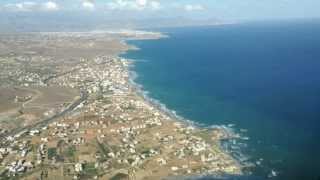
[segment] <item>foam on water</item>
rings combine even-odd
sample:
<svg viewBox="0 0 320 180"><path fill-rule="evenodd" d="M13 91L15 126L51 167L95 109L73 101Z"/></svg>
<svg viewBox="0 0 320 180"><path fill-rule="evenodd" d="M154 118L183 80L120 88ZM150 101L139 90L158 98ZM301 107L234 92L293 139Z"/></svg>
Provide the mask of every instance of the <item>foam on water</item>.
<svg viewBox="0 0 320 180"><path fill-rule="evenodd" d="M190 126L193 126L197 128L218 129L222 131L229 136L224 140L220 143L220 147L227 153L233 157L238 162L240 166L245 167L252 167L253 163L248 161L249 156L244 153L241 149L247 146L245 142L248 137L245 136L243 132L239 132L235 127L235 124L219 125L211 125L209 126L203 123L198 122L193 120L187 119L182 116L178 115L176 111L170 109L163 103L156 99L150 97L149 92L145 90L141 84L138 84L135 80L140 76L137 72L133 70L136 62L145 62L148 60L125 59L131 62L128 69L129 71L129 81L132 86L141 97L149 103L163 112L168 116L175 120L179 121ZM245 173L250 174L251 172L247 170ZM234 143L237 141L242 143Z"/></svg>
<svg viewBox="0 0 320 180"><path fill-rule="evenodd" d="M320 63L319 59L320 55L320 25L319 21L304 21L253 23L208 27L199 27L164 29L171 38L148 41L129 41L142 49L138 51L130 51L125 56L130 58L147 60L147 62L137 62L134 70L141 74L136 81L144 86L140 88L151 92L142 92L147 99L153 97L152 102L174 115L180 115L189 120L196 121L196 125L202 127L214 124L224 124L242 136L239 140L227 142L231 151L238 150L238 145L250 157L239 157L245 161L249 159L259 167L253 173L268 178L280 177L277 179L318 179L320 175L320 165L313 162L320 162L319 156L309 156L320 151L319 134L320 79L319 73ZM178 112L167 110L172 108ZM239 156L236 152L234 156Z"/></svg>

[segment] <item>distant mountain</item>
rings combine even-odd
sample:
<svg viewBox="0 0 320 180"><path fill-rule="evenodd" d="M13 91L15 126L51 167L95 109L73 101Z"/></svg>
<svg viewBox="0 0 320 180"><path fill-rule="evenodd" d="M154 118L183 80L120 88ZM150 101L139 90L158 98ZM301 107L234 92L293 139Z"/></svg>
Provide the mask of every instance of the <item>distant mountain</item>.
<svg viewBox="0 0 320 180"><path fill-rule="evenodd" d="M1 21L0 22L0 32L18 32L41 31L81 31L105 29L124 28L140 29L147 28L173 27L182 26L191 26L210 25L214 25L223 23L222 21L214 18L208 19L194 19L183 17L147 17L139 18L141 17L119 18L115 19L107 15L97 14L92 13L90 14L84 14L76 13L70 14L70 12L50 13L32 13L28 12L14 13L8 13L0 12Z"/></svg>

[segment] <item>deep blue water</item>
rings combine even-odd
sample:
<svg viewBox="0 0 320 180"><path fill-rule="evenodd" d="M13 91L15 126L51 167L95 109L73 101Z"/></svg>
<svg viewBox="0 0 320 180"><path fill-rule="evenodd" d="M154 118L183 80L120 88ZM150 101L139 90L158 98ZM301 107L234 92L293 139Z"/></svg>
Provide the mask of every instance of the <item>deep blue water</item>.
<svg viewBox="0 0 320 180"><path fill-rule="evenodd" d="M204 27L161 29L171 37L158 40L132 41L128 42L142 49L138 51L129 51L125 57L137 60L134 69L139 75L135 81L143 86L144 90L150 92L149 96L160 101L183 117L206 125L234 123L236 129L248 129L246 135L250 137L245 153L249 155L252 162L262 158L262 164L254 169L255 176L267 177L272 170L276 170L278 179L318 179L320 175L320 46L320 22L313 21L295 22L253 23Z"/></svg>

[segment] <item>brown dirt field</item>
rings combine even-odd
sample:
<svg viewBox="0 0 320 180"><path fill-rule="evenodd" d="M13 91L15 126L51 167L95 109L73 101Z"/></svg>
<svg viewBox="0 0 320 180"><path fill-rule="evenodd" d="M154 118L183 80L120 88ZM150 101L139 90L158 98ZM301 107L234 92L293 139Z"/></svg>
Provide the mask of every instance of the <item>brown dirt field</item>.
<svg viewBox="0 0 320 180"><path fill-rule="evenodd" d="M55 57L58 61L65 62L66 59L91 58L95 57L98 55L103 54L116 55L120 52L126 51L130 47L119 41L119 37L109 34L104 35L100 37L91 36L85 37L68 36L62 37L54 35L41 36L40 34L23 34L19 36L13 35L15 38L22 39L21 41L14 41L10 35L4 36L0 36L0 54L6 54L11 51L7 50L14 49L15 54L27 54L31 52L43 56ZM44 37L46 39L44 42Z"/></svg>
<svg viewBox="0 0 320 180"><path fill-rule="evenodd" d="M20 96L20 97L33 95L35 94L31 91L26 89L16 88L0 88L0 113L6 112L17 108L22 104L20 103L15 103L14 101L16 96Z"/></svg>
<svg viewBox="0 0 320 180"><path fill-rule="evenodd" d="M34 90L37 91L39 95L39 96L30 101L25 107L28 108L33 107L46 108L50 108L55 107L64 103L72 102L76 96L80 95L79 94L78 90L73 89L69 88L59 87L41 87L43 88L38 88Z"/></svg>

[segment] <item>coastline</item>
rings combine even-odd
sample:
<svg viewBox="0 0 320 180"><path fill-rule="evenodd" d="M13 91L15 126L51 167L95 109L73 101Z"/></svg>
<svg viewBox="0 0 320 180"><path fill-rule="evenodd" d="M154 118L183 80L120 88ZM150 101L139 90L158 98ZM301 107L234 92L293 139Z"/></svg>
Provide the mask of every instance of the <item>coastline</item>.
<svg viewBox="0 0 320 180"><path fill-rule="evenodd" d="M149 92L143 89L143 85L140 84L135 81L138 77L138 73L134 70L135 64L137 60L128 58L121 57L129 51L137 51L141 50L140 48L134 45L132 45L127 41L142 40L156 40L164 38L170 38L169 36L159 32L157 32L158 36L156 37L150 38L146 37L140 38L133 38L129 39L121 40L121 43L127 47L129 48L123 52L120 52L116 57L120 59L123 59L129 62L129 65L127 69L129 75L128 82L136 91L137 95L138 95L151 105L162 111L164 113L173 119L177 120L178 122L182 122L188 125L190 125L199 128L210 128L191 120L189 120L179 115L173 110L168 109L165 104L156 99L152 98L148 95Z"/></svg>
<svg viewBox="0 0 320 180"><path fill-rule="evenodd" d="M165 179L170 177L223 176L243 176L242 165L221 147L221 141L225 139L236 138L236 135L221 126L205 128L179 116L159 102L149 97L140 85L135 82L134 61L127 59L121 58L119 53L132 49L131 45L121 43L121 38L110 39L107 34L105 38L95 37L89 33L88 35L66 34L31 36L33 38L38 36L38 42L42 42L43 36L49 39L53 46L60 44L61 55L54 52L53 58L50 51L45 52L47 58L28 58L30 54L19 57L40 64L42 68L52 67L52 63L57 63L55 73L37 75L38 79L34 79L35 86L30 86L20 81L16 82L17 86L26 86L31 89L37 86L43 86L50 90L55 90L54 86L80 90L80 96L86 96L80 101L67 113L68 104L63 104L60 111L52 112L53 117L63 115L63 117L44 122L39 125L35 122L30 122L26 129L5 137L1 147L5 148L0 152L3 164L7 167L2 172L3 176L8 177L17 175L26 179L34 179L41 176L41 169L43 165L47 166L46 171L53 177L59 177L69 179L79 178L85 175L91 178L110 179L120 174L137 179ZM12 64L17 70L21 67L17 58L12 58ZM61 56L73 58L62 64L57 61ZM33 57L36 57L43 49L36 47ZM65 54L65 49L73 50L74 54ZM66 166L74 172L64 174ZM11 57L5 57L3 62L5 66ZM16 145L20 145L24 148L14 150ZM32 76L27 69L23 69L28 73L25 77ZM76 44L64 44L60 41L71 42ZM41 82L49 77L54 77L49 81ZM26 171L20 172L21 167L26 168ZM37 151L29 151L33 147ZM49 99L53 93L47 95ZM98 42L96 38L101 38ZM30 164L34 164L31 168Z"/></svg>
<svg viewBox="0 0 320 180"><path fill-rule="evenodd" d="M320 86L311 82L320 80L309 72L317 73L318 63L303 52L307 51L319 55L314 49L320 42L314 30L320 27L314 23L305 22L304 26L297 22L279 23L245 22L239 25L219 28L211 27L163 28L158 31L171 35L169 39L144 41L155 38L141 36L137 39L134 31L121 33L105 31L39 33L35 32L0 34L1 99L0 112L0 163L0 178L9 179L14 176L19 179L39 179L44 174L60 179L83 179L83 175L89 179L110 179L119 174L124 175L136 174L141 179L168 179L166 177L189 175L179 179L212 178L206 175L226 172L227 168L234 164L242 168L243 175L235 176L235 179L268 178L272 179L317 178L317 165L313 165L315 158L307 156L319 150L318 142L312 137L317 136L317 118L320 114L312 107L317 103L318 91L313 91ZM297 48L296 44L284 42L294 42L305 45L302 51L294 52L295 56L287 51L273 51L284 48L288 50ZM220 132L228 132L233 139L224 138L208 131L216 129ZM288 67L284 77L280 69L273 69L279 65ZM225 159L223 155L230 155L234 160ZM197 149L198 145L205 147L205 151ZM261 50L261 43L269 45ZM271 33L275 30L280 33L275 36ZM277 52L264 55L264 51ZM306 120L302 123L293 123L302 119ZM216 158L212 160L210 156L211 151ZM251 46L241 46L244 41ZM233 70L240 76L232 76ZM286 105L278 108L273 104ZM297 108L302 111L290 112ZM235 170L226 174L236 174ZM269 93L278 92L271 97ZM256 42L258 36L262 42ZM275 82L281 86L273 86ZM271 55L274 61L269 61ZM310 131L304 132L307 127ZM235 53L223 53L231 51Z"/></svg>
<svg viewBox="0 0 320 180"><path fill-rule="evenodd" d="M159 112L163 113L169 117L168 121L182 123L183 125L191 127L200 131L205 130L217 130L223 133L225 137L221 138L219 141L219 147L222 152L231 157L236 165L240 169L240 174L244 176L243 168L248 166L244 164L238 159L231 154L228 150L223 148L222 143L223 140L241 139L240 135L236 132L232 125L212 125L208 126L199 123L193 120L187 119L182 116L177 114L174 110L170 109L163 103L158 100L153 98L149 96L149 92L143 89L143 85L136 82L136 78L140 75L134 70L136 59L124 58L121 56L129 51L138 51L141 49L138 47L128 43L128 40L132 41L133 40L157 40L163 38L170 38L166 35L161 36L163 37L151 38L152 39L147 38L137 39L130 39L122 41L126 46L131 47L126 50L127 51L119 53L116 57L129 62L127 69L129 76L128 81L130 85L135 91L136 95L141 98L151 106L158 110ZM186 176L189 177L197 178L204 177L210 177L210 174L194 174L196 175ZM215 176L214 174L211 175Z"/></svg>

